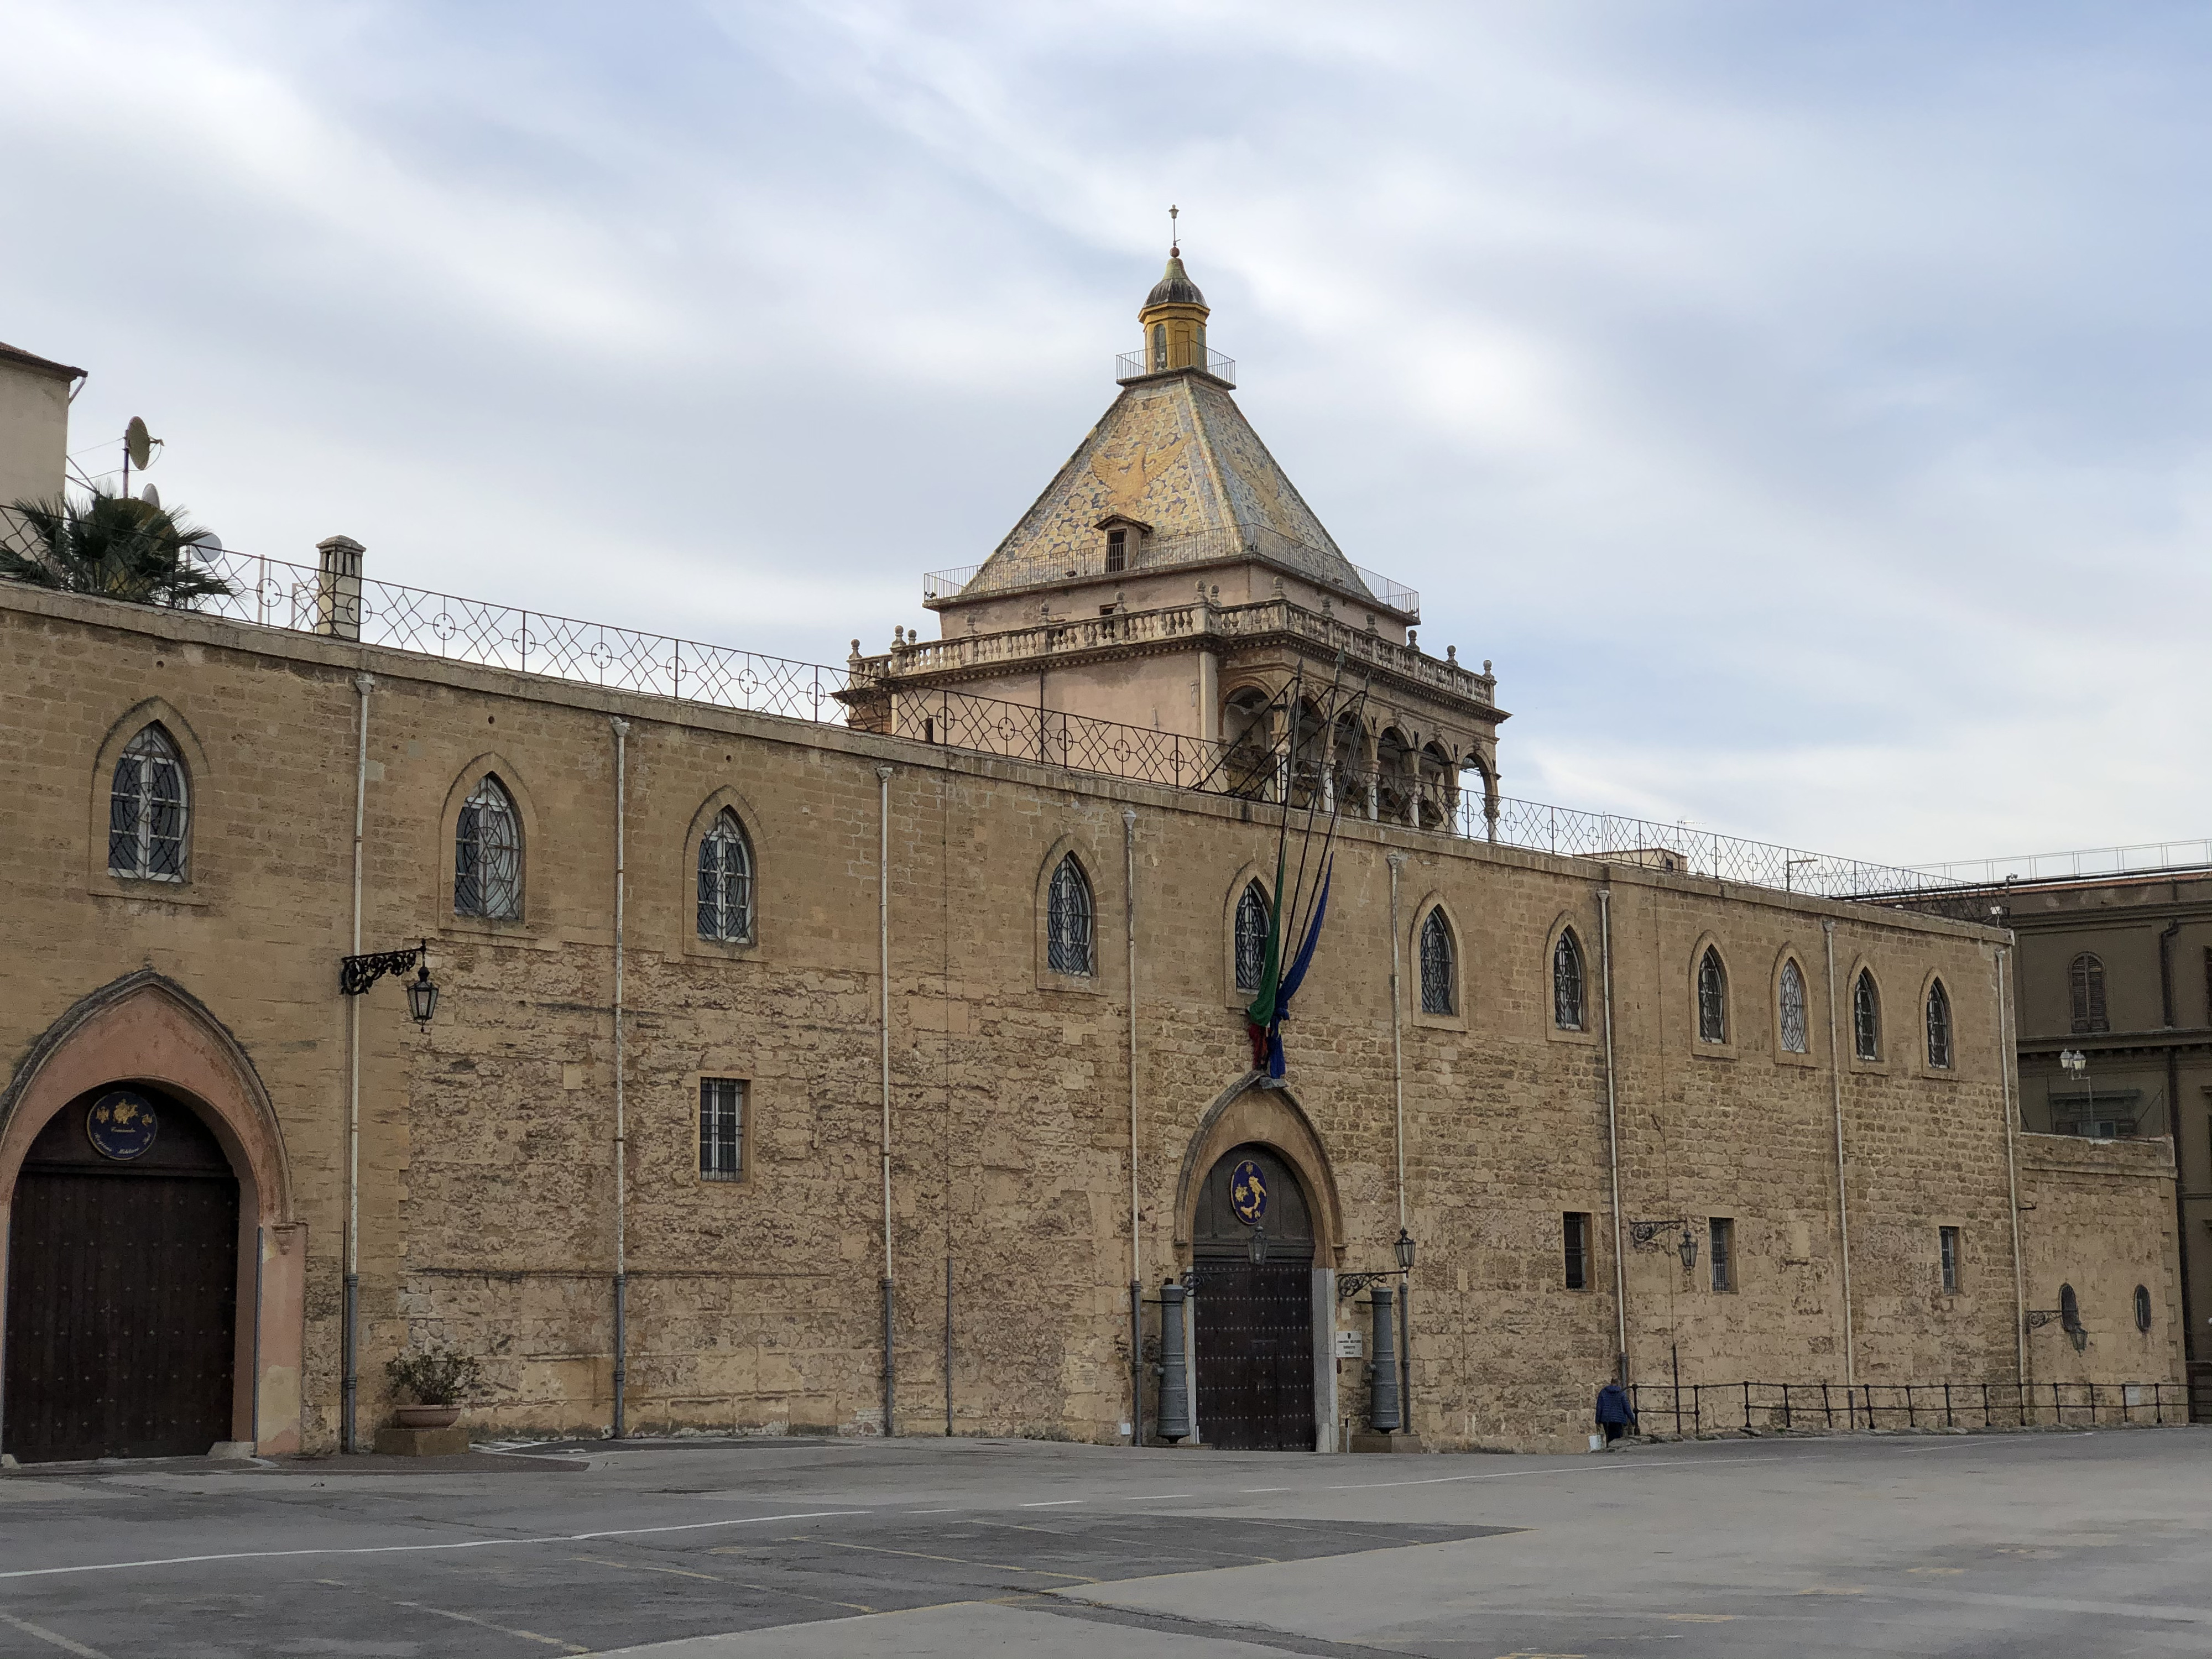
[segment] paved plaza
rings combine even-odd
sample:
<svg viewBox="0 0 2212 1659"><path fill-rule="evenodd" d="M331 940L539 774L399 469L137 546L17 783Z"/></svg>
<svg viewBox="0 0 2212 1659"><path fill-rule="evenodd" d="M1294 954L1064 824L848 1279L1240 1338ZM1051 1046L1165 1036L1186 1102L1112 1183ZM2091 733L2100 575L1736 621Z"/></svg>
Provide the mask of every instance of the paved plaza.
<svg viewBox="0 0 2212 1659"><path fill-rule="evenodd" d="M85 1465L12 1471L0 1478L0 1655L8 1659L215 1659L215 1656L531 1656L621 1652L665 1659L1034 1655L1072 1659L1414 1655L1437 1659L1674 1659L1880 1655L2073 1658L2212 1653L2212 1432L2176 1428L2020 1434L1780 1439L1641 1447L1603 1455L1350 1457L1143 1450L988 1440L656 1442L480 1452L434 1467L395 1460Z"/></svg>

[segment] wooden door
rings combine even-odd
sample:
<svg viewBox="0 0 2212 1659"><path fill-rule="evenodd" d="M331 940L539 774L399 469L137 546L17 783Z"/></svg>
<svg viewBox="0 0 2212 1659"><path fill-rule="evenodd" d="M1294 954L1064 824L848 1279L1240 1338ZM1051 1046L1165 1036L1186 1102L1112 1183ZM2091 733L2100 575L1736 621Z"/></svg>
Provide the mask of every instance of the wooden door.
<svg viewBox="0 0 2212 1659"><path fill-rule="evenodd" d="M239 1186L219 1146L188 1108L137 1087L160 1121L153 1144L124 1161L103 1155L86 1133L87 1115L106 1091L73 1103L48 1125L35 1142L16 1185L10 1231L4 1395L0 1394L0 1444L24 1462L98 1457L198 1455L232 1437L239 1219Z"/></svg>
<svg viewBox="0 0 2212 1659"><path fill-rule="evenodd" d="M1193 1243L1196 1273L1193 1302L1199 1432L1205 1443L1226 1449L1314 1450L1316 1442L1313 1320L1313 1232L1304 1191L1287 1164L1268 1148L1249 1144L1227 1152L1210 1172L1194 1218ZM1255 1224L1239 1212L1238 1171L1249 1170L1267 1197ZM1267 1234L1267 1261L1255 1265L1249 1261L1249 1240L1255 1229Z"/></svg>

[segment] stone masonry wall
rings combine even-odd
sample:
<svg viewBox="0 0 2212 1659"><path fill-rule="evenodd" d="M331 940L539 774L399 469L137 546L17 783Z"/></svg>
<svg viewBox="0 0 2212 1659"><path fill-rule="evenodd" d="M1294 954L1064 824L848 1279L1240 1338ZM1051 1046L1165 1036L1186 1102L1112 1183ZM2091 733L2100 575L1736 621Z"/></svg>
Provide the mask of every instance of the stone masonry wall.
<svg viewBox="0 0 2212 1659"><path fill-rule="evenodd" d="M9 868L0 1049L15 1059L79 997L145 964L191 989L243 1042L277 1108L309 1247L305 1437L327 1449L337 1428L347 1050L337 959L349 948L357 672L371 672L362 946L428 942L443 1000L422 1033L389 982L361 1004L362 1424L384 1419L383 1361L410 1341L447 1339L485 1353L494 1392L471 1420L490 1433L602 1432L612 1410L615 716L627 718L623 1073L628 1163L629 1415L633 1430L875 1431L882 1425L878 767L889 766L892 1244L901 1432L939 1432L954 1431L1115 1439L1128 1417L1130 1042L1126 903L1136 938L1137 1264L1148 1291L1188 1263L1182 1168L1209 1109L1250 1065L1225 940L1236 893L1274 867L1273 809L962 756L844 730L684 705L133 606L0 592L12 787L0 800ZM2014 1360L2005 1059L1996 1020L1996 933L1947 921L1348 822L1340 830L1328 931L1289 1027L1290 1085L1264 1109L1311 1127L1330 1226L1322 1267L1387 1267L1401 1202L1392 1018L1393 857L1398 967L1413 1007L1420 918L1441 902L1458 945L1460 1013L1403 1021L1403 1204L1421 1256L1412 1282L1414 1425L1432 1445L1576 1446L1618 1341L1598 896L1608 894L1621 1221L1687 1222L1700 1253L1686 1271L1673 1230L1626 1254L1626 1340L1636 1376L1705 1381L2007 1379ZM2083 1363L2101 1376L2176 1376L2170 1164L2081 1171L2034 1158L2022 1177L2031 1282L2063 1258L2100 1334ZM176 729L194 774L191 881L161 890L104 874L102 744L152 716ZM483 770L497 771L524 819L525 919L488 924L451 915L453 819ZM741 816L757 860L756 941L702 944L691 921L696 840L725 804ZM1097 899L1097 972L1075 981L1047 971L1038 909L1048 869L1073 851ZM702 1076L750 1084L744 1180L702 1182L695 1139ZM1870 965L1884 998L1884 1059L1831 1065L1828 928L1845 1048L1851 977ZM1571 924L1589 967L1588 1030L1551 1023L1551 942ZM1730 1041L1697 1042L1693 963L1710 942L1728 964ZM1773 987L1794 952L1809 989L1811 1053L1779 1053ZM1956 1016L1956 1065L1929 1069L1918 1018L1929 974L1943 977ZM1563 1286L1562 1213L1592 1217L1590 1288ZM1736 1289L1711 1288L1711 1219L1735 1222ZM1960 1227L1966 1268L1957 1295L1941 1291L1938 1226ZM1837 1167L1840 1115L1850 1243L1848 1363ZM2122 1304L2140 1280L2159 1297L2158 1324L2142 1342ZM1358 1364L1341 1363L1339 1414L1364 1408ZM1134 812L1134 895L1125 878L1125 811Z"/></svg>

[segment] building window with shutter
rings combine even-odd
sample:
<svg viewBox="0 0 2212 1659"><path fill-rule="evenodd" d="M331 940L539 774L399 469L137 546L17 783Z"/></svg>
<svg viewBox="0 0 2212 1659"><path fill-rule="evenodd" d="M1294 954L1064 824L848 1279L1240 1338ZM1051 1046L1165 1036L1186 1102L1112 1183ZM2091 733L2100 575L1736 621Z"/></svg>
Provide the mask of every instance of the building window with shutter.
<svg viewBox="0 0 2212 1659"><path fill-rule="evenodd" d="M700 1086L699 1166L702 1180L735 1181L744 1179L744 1125L748 1085L743 1079L702 1079Z"/></svg>
<svg viewBox="0 0 2212 1659"><path fill-rule="evenodd" d="M1735 1267L1733 1218L1712 1218L1709 1219L1709 1249L1712 1289L1717 1292L1732 1292L1737 1288Z"/></svg>
<svg viewBox="0 0 2212 1659"><path fill-rule="evenodd" d="M2105 966L2098 956L2085 952L2074 957L2070 964L2071 1030L2074 1034L2101 1033L2111 1030L2107 1014Z"/></svg>

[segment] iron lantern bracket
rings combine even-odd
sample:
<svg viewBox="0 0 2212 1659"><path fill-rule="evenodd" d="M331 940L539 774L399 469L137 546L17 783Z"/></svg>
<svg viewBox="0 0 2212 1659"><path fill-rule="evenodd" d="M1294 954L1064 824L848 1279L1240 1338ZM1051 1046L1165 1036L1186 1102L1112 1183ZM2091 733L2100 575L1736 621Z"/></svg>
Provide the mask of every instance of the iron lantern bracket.
<svg viewBox="0 0 2212 1659"><path fill-rule="evenodd" d="M1338 1300L1342 1301L1350 1300L1383 1281L1405 1276L1409 1270L1394 1267L1389 1269L1338 1274L1336 1281Z"/></svg>
<svg viewBox="0 0 2212 1659"><path fill-rule="evenodd" d="M344 957L341 963L340 984L342 994L351 997L366 994L385 974L399 975L413 968L427 952L427 939L416 947L397 951Z"/></svg>
<svg viewBox="0 0 2212 1659"><path fill-rule="evenodd" d="M1662 1220L1632 1221L1627 1224L1632 1247L1641 1249L1659 1248L1657 1241L1662 1234L1679 1230L1687 1234L1691 1229L1691 1223L1684 1218Z"/></svg>

